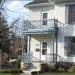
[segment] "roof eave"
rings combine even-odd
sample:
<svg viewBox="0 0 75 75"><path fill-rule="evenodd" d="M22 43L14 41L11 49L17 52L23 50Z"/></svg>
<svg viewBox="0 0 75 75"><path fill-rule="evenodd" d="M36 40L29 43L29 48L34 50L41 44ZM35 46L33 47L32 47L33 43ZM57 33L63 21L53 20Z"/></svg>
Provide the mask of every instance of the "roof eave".
<svg viewBox="0 0 75 75"><path fill-rule="evenodd" d="M49 0L49 2L61 3L64 2L75 2L75 0Z"/></svg>
<svg viewBox="0 0 75 75"><path fill-rule="evenodd" d="M49 2L51 3L46 3L34 4L28 5L24 5L24 7L29 9L30 8L35 7L46 6L55 5L55 3L53 2Z"/></svg>

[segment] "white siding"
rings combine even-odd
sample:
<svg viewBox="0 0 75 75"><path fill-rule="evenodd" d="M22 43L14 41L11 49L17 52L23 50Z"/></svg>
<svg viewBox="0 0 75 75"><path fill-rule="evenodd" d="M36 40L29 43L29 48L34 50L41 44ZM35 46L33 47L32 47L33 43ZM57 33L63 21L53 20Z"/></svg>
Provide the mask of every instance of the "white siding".
<svg viewBox="0 0 75 75"><path fill-rule="evenodd" d="M58 45L57 51L59 52L57 52L60 57L58 57L58 61L63 62L75 62L75 56L73 57L64 56L64 37L67 36L75 36L75 25L66 25L65 22L65 5L68 4L75 4L74 2L72 3L59 3L54 6L46 7L35 8L31 8L29 11L30 15L29 13L29 20L40 20L41 18L41 12L44 11L49 11L49 19L53 19L54 17L59 20L59 27L57 40L58 44L57 47ZM40 49L40 42L43 41L48 41L48 51L46 52L52 52L53 48L52 49L53 45L53 39L52 34L46 35L48 34L45 34L41 35L31 35L31 40L30 44L31 42L30 47L31 45L30 49L33 53L33 57L34 55L37 59L41 58L38 56L40 56L39 52L37 52L36 53L35 48L39 48ZM39 46L35 46L35 44L38 44Z"/></svg>
<svg viewBox="0 0 75 75"><path fill-rule="evenodd" d="M47 41L48 42L48 46L47 50L48 48L47 53L52 53L53 51L53 35L51 34L41 34L39 35L31 35L31 40L30 44L31 42L30 47L30 52L33 52L33 56L37 58L38 59L40 59L40 51L38 52L34 50L37 48L41 49L41 42L43 41ZM38 45L38 46L35 45L39 44ZM43 59L42 57L41 59Z"/></svg>
<svg viewBox="0 0 75 75"><path fill-rule="evenodd" d="M42 11L49 11L49 19L53 19L54 17L54 8L55 10L54 6L49 6L51 7L45 7L35 8L31 8L29 11L29 20L41 20L42 16Z"/></svg>
<svg viewBox="0 0 75 75"><path fill-rule="evenodd" d="M55 16L59 21L59 25L58 38L58 50L57 48L58 52L58 55L61 57L58 57L58 61L63 62L75 62L75 56L73 57L65 56L64 53L64 49L65 51L64 46L64 37L67 36L75 36L75 25L66 25L65 22L65 5L68 4L74 4L72 3L59 3L61 4L56 4L55 7Z"/></svg>

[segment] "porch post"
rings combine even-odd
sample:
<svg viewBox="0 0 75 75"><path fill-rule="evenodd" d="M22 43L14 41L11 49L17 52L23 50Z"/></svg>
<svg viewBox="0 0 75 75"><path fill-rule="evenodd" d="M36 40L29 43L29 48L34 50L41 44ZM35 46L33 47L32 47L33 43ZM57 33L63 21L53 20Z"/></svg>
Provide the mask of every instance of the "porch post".
<svg viewBox="0 0 75 75"><path fill-rule="evenodd" d="M30 53L30 35L28 35L28 46L27 53ZM32 62L30 61L31 55L31 54L29 54L28 59L29 62Z"/></svg>
<svg viewBox="0 0 75 75"><path fill-rule="evenodd" d="M30 53L30 35L28 35L28 46L27 53Z"/></svg>
<svg viewBox="0 0 75 75"><path fill-rule="evenodd" d="M54 62L54 40L55 34L53 34L53 64Z"/></svg>
<svg viewBox="0 0 75 75"><path fill-rule="evenodd" d="M57 61L57 33L56 35L56 63Z"/></svg>
<svg viewBox="0 0 75 75"><path fill-rule="evenodd" d="M22 62L24 62L24 35L23 33L22 40Z"/></svg>

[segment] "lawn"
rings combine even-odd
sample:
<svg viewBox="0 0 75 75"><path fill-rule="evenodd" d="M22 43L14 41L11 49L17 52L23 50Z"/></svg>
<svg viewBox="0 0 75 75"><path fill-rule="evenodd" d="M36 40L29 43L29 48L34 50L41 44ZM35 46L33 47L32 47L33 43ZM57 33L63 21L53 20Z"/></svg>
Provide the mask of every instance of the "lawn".
<svg viewBox="0 0 75 75"><path fill-rule="evenodd" d="M4 73L6 74L0 74L1 75L14 75L12 74Z"/></svg>
<svg viewBox="0 0 75 75"><path fill-rule="evenodd" d="M43 74L39 74L42 75L75 75L75 73L47 73L49 74L45 73Z"/></svg>

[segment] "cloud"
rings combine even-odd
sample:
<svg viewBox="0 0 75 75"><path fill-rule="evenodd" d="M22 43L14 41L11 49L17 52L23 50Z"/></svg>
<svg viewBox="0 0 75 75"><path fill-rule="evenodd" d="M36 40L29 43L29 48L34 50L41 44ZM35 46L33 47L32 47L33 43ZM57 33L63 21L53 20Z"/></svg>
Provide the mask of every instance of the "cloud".
<svg viewBox="0 0 75 75"><path fill-rule="evenodd" d="M8 5L7 4L7 8L12 10L18 8L16 7L20 5L20 1L14 1L12 2Z"/></svg>
<svg viewBox="0 0 75 75"><path fill-rule="evenodd" d="M23 8L23 5L21 5L17 8Z"/></svg>
<svg viewBox="0 0 75 75"><path fill-rule="evenodd" d="M24 10L20 10L20 12L28 12L28 9L22 9Z"/></svg>

